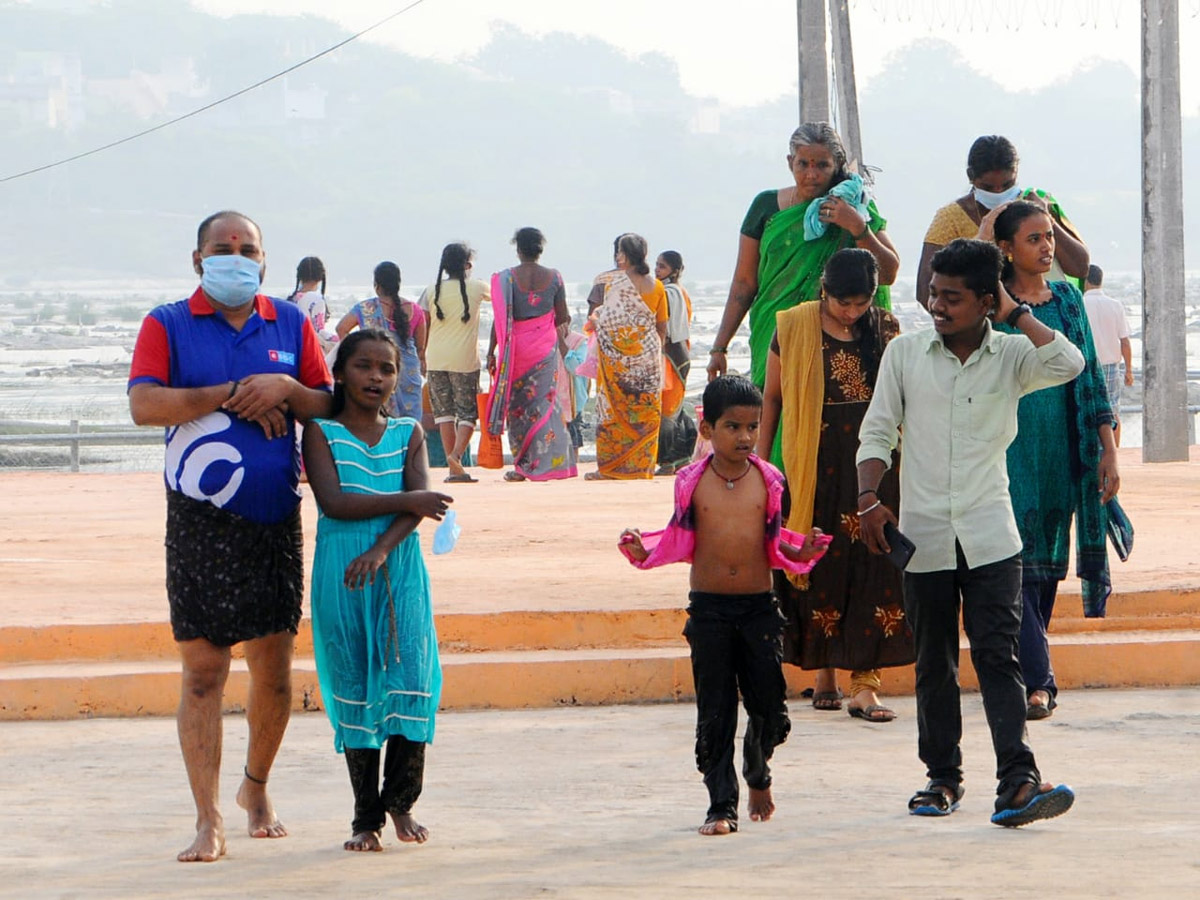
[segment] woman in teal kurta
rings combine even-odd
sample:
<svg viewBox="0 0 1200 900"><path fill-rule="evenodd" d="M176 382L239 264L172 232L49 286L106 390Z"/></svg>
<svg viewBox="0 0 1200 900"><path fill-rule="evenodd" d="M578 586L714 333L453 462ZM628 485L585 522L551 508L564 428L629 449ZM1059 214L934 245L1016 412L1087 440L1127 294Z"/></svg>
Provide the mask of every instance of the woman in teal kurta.
<svg viewBox="0 0 1200 900"><path fill-rule="evenodd" d="M1071 530L1075 525L1077 572L1082 580L1085 616L1102 616L1111 585L1105 544L1108 516L1105 505L1119 490L1112 413L1079 289L1068 282L1043 280L1054 258L1054 221L1039 206L1018 200L985 217L984 236L990 228L1007 259L1003 275L1005 287L1017 302L1027 303L1038 320L1067 336L1083 353L1086 364L1083 373L1069 383L1022 396L1018 409L1018 435L1008 449L1009 488L1015 517L1022 539L1022 589L1024 605L1019 655L1029 703L1028 717L1035 720L1050 715L1057 703L1058 690L1050 660L1047 633L1060 581L1067 576ZM1013 333L1016 329L999 323L995 328Z"/></svg>

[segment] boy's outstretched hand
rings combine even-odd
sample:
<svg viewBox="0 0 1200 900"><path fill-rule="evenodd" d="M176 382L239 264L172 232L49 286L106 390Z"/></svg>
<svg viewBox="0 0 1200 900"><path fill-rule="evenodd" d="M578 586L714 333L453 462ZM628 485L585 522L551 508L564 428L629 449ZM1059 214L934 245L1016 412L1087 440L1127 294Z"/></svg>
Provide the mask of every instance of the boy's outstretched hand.
<svg viewBox="0 0 1200 900"><path fill-rule="evenodd" d="M632 559L638 562L645 561L650 554L644 548L640 531L633 528L627 528L622 532L618 542L618 548Z"/></svg>
<svg viewBox="0 0 1200 900"><path fill-rule="evenodd" d="M802 546L798 547L784 541L779 542L780 551L785 558L795 562L806 562L821 554L829 543L829 539L825 539L823 531L814 526L806 536Z"/></svg>

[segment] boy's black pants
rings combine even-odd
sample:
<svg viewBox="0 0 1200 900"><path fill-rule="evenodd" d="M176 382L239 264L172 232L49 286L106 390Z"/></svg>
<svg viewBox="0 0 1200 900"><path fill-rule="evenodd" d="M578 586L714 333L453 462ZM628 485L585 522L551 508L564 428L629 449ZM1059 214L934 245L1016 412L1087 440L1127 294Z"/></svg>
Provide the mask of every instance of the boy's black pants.
<svg viewBox="0 0 1200 900"><path fill-rule="evenodd" d="M707 819L738 820L739 785L733 761L739 691L749 717L743 747L743 773L750 788L764 790L772 784L768 762L776 746L784 742L790 730L785 698L786 686L782 670L782 639L784 620L772 593L729 595L694 591L689 594L688 619L684 632L690 646L697 705L696 760L711 798Z"/></svg>

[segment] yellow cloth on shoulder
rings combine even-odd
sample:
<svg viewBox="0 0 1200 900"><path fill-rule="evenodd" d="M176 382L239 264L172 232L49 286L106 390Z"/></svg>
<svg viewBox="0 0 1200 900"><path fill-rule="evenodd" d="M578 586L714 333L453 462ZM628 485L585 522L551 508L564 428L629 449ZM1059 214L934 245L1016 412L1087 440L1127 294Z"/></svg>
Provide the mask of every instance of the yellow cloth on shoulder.
<svg viewBox="0 0 1200 900"><path fill-rule="evenodd" d="M822 334L819 302L808 302L780 312L776 316L777 340L779 345L782 404L780 418L782 459L790 493L790 510L785 526L796 533L807 534L812 526L819 447L825 391L822 350ZM786 573L789 580L802 590L808 588L808 575Z"/></svg>
<svg viewBox="0 0 1200 900"><path fill-rule="evenodd" d="M979 227L956 200L941 208L936 212L924 238L925 243L943 247L958 238L975 238L978 233Z"/></svg>

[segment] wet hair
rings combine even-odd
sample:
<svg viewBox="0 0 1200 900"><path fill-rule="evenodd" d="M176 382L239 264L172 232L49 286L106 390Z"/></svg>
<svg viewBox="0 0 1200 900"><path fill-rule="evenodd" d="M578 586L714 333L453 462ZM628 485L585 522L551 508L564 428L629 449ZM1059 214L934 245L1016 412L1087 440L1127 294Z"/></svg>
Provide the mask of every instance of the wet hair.
<svg viewBox="0 0 1200 900"><path fill-rule="evenodd" d="M1019 158L1016 148L1007 138L997 135L986 135L978 138L974 141L968 153L966 173L969 181L973 181L988 172L1014 170L1019 167Z"/></svg>
<svg viewBox="0 0 1200 900"><path fill-rule="evenodd" d="M536 227L522 227L515 232L511 242L516 246L518 254L523 258L533 260L539 259L543 252L546 241L544 234Z"/></svg>
<svg viewBox="0 0 1200 900"><path fill-rule="evenodd" d="M825 295L832 298L843 298L864 296L873 297L878 287L878 264L874 256L867 250L854 247L840 250L830 257L823 271L821 284ZM882 351L881 343L872 314L869 309L858 321L861 364L868 385L874 387Z"/></svg>
<svg viewBox="0 0 1200 900"><path fill-rule="evenodd" d="M262 230L255 221L248 216L235 210L226 209L214 213L205 218L199 225L197 233L197 250L202 250L209 230L212 224L218 220L226 218L240 218L250 224L258 234L260 242L262 238Z"/></svg>
<svg viewBox="0 0 1200 900"><path fill-rule="evenodd" d="M343 372L347 364L359 345L371 341L376 341L388 344L394 352L398 371L400 366L400 350L394 339L387 331L379 329L359 329L354 331L339 343L332 370L335 380L333 395L333 407L329 417L335 417L345 409L345 396L344 385L337 381L337 376ZM386 405L382 410L387 414Z"/></svg>
<svg viewBox="0 0 1200 900"><path fill-rule="evenodd" d="M1045 210L1027 201L1014 201L1004 208L996 218L994 225L994 238L997 244L1001 241L1013 241L1023 221L1035 215L1049 215ZM1014 268L1012 262L1005 257L1001 274L1001 282L1008 282L1014 274Z"/></svg>
<svg viewBox="0 0 1200 900"><path fill-rule="evenodd" d="M830 187L844 181L848 177L847 166L847 154L841 138L831 125L825 122L812 122L803 124L794 131L789 140L789 156L794 154L799 147L806 146L819 145L828 149L834 159L834 173L830 183Z"/></svg>
<svg viewBox="0 0 1200 900"><path fill-rule="evenodd" d="M302 259L297 266L296 273L296 284L294 289L287 299L291 301L299 294L302 283L320 280L322 297L326 290L326 271L323 263L318 257L309 256Z"/></svg>
<svg viewBox="0 0 1200 900"><path fill-rule="evenodd" d="M615 243L615 251L623 254L632 269L639 274L648 275L650 270L647 263L648 247L646 240L640 235L633 233L626 233L618 237Z"/></svg>
<svg viewBox="0 0 1200 900"><path fill-rule="evenodd" d="M463 307L461 318L463 324L471 320L467 290L465 286L466 271L473 257L473 250L465 243L457 242L446 245L443 249L434 291L433 304L439 321L444 320L445 316L440 306L440 295L443 272L459 282Z"/></svg>
<svg viewBox="0 0 1200 900"><path fill-rule="evenodd" d="M997 299L999 295L999 280L1002 263L1002 254L995 244L982 240L960 238L952 241L934 254L931 261L931 271L936 274L962 278L965 287L980 296L990 294Z"/></svg>
<svg viewBox="0 0 1200 900"><path fill-rule="evenodd" d="M761 408L763 404L762 392L745 376L728 374L717 377L706 386L702 396L703 420L714 426L726 410L735 406L747 406Z"/></svg>
<svg viewBox="0 0 1200 900"><path fill-rule="evenodd" d="M408 315L405 311L399 296L399 291L401 283L401 271L395 263L390 261L380 262L373 272L374 281L381 294L391 299L393 312L391 322L400 343L404 343L408 341L410 334L410 325Z"/></svg>
<svg viewBox="0 0 1200 900"><path fill-rule="evenodd" d="M1091 264L1089 267L1086 279L1086 283L1100 287L1103 282L1103 270L1098 266Z"/></svg>
<svg viewBox="0 0 1200 900"><path fill-rule="evenodd" d="M664 250L659 255L671 271L666 280L669 284L677 282L684 268L684 264L681 254L674 250Z"/></svg>

